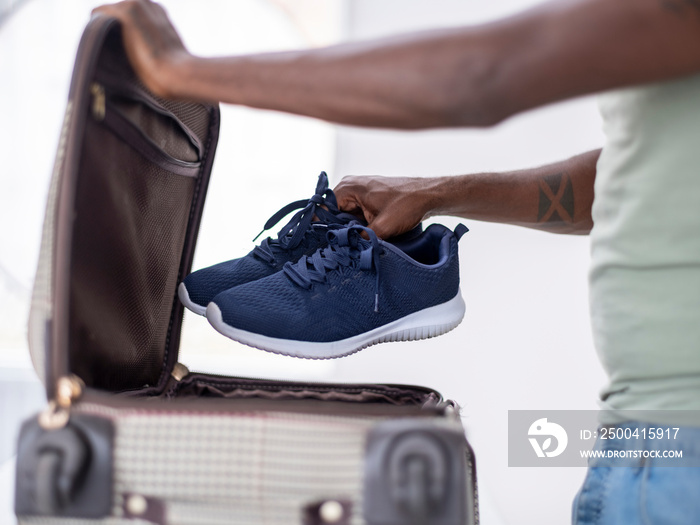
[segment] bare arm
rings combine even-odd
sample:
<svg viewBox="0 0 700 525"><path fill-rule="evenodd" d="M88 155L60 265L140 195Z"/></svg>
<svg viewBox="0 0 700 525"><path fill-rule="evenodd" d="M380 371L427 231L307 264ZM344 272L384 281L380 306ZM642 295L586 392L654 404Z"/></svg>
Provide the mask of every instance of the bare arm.
<svg viewBox="0 0 700 525"><path fill-rule="evenodd" d="M234 103L300 114L346 124L401 128L418 128L491 125L522 111L565 98L622 86L665 79L700 71L700 4L694 0L564 0L548 3L519 15L488 25L427 32L361 43L349 43L321 49L219 58L198 58L187 52L160 5L141 0L133 0L96 9L122 19L127 52L137 72L152 90L166 96Z"/></svg>
<svg viewBox="0 0 700 525"><path fill-rule="evenodd" d="M345 177L334 190L341 208L365 217L378 236L386 238L406 231L425 219L439 215L450 215L479 220L519 225L556 233L588 234L592 227L591 209L596 168L600 150L595 150L564 161L542 167L512 172L426 178L366 177Z"/></svg>

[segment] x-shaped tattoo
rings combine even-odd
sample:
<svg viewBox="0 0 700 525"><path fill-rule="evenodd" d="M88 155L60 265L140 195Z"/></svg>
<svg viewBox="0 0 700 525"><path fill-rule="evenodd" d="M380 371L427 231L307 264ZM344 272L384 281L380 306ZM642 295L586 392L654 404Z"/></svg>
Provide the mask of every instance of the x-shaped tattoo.
<svg viewBox="0 0 700 525"><path fill-rule="evenodd" d="M539 183L540 194L539 195L539 203L538 222L556 222L573 223L574 209L573 188L568 174L559 173L561 174L550 175L542 178Z"/></svg>

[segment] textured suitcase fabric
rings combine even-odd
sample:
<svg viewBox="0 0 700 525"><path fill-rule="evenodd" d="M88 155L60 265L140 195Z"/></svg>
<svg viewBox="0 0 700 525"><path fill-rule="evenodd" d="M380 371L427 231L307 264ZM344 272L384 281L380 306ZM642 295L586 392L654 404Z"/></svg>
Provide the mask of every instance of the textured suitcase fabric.
<svg viewBox="0 0 700 525"><path fill-rule="evenodd" d="M168 524L282 524L302 523L304 510L326 500L339 501L349 510L349 517L341 523L364 524L362 501L366 435L378 424L392 420L390 414L334 416L256 409L230 413L199 411L195 413L158 413L129 409L114 409L86 404L80 411L97 413L104 417L114 418L116 425L114 503L113 516L128 515L128 501L131 494L147 495L152 508L152 519L166 514ZM459 421L453 420L434 423L439 427L455 432L462 432ZM46 523L45 518L31 518L21 523ZM133 523L132 518L114 523ZM91 521L68 521L72 523L91 523ZM465 503L471 496L463 494Z"/></svg>
<svg viewBox="0 0 700 525"><path fill-rule="evenodd" d="M24 424L19 440L15 511L21 524L237 524L468 525L479 523L475 465L456 407L429 388L402 385L293 383L191 373L176 361L183 310L175 289L189 271L218 136L219 112L216 106L159 99L138 82L124 55L119 25L114 19L95 16L87 26L78 52L48 200L29 327L32 360L46 385L49 408Z"/></svg>

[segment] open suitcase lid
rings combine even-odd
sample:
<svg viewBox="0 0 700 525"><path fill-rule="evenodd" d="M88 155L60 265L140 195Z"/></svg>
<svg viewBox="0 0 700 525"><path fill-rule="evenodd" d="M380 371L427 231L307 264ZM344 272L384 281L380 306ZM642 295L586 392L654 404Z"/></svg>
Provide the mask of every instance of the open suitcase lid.
<svg viewBox="0 0 700 525"><path fill-rule="evenodd" d="M119 21L105 16L93 16L84 31L77 54L49 192L29 322L29 342L33 363L52 398L58 378L75 373L88 387L115 392L133 390L156 393L163 388L176 362L183 312L176 293L177 285L190 270L195 243L218 137L220 116L218 106L187 102L165 100L154 95L138 81L124 54Z"/></svg>

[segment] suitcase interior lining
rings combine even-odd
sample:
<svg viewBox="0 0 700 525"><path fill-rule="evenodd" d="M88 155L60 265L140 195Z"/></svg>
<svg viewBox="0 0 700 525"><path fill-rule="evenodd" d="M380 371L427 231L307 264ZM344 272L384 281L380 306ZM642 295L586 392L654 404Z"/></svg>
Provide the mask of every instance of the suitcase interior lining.
<svg viewBox="0 0 700 525"><path fill-rule="evenodd" d="M240 399L268 399L277 401L298 400L306 400L333 401L355 403L388 404L398 406L422 406L430 402L439 403L440 395L430 389L408 386L372 384L342 384L300 383L225 377L194 373L186 376L180 381L174 383L165 393L165 398L196 397Z"/></svg>
<svg viewBox="0 0 700 525"><path fill-rule="evenodd" d="M136 79L124 55L117 26L106 37L91 84L92 98L90 104L103 106L104 112L92 106L92 116L87 119L77 176L71 252L68 339L70 369L91 388L133 396L145 395L168 399L203 398L285 401L316 401L388 406L421 407L440 404L441 396L432 390L409 386L381 385L312 384L226 377L193 373L177 381L170 377L169 367L175 364L181 311L175 289L187 268L183 257L198 197L202 166L208 158L212 118L212 109L200 104L165 100L153 95Z"/></svg>
<svg viewBox="0 0 700 525"><path fill-rule="evenodd" d="M208 127L212 117L210 110L201 104L161 100L150 93L135 79L122 50L119 31L115 28L107 37L94 77L103 100L93 94L91 104L104 107L104 116L94 109L87 120L77 175L70 271L69 324L68 344L70 369L90 387L116 392L153 387L163 380L175 309L176 292L193 200L198 190L202 145L207 143Z"/></svg>

